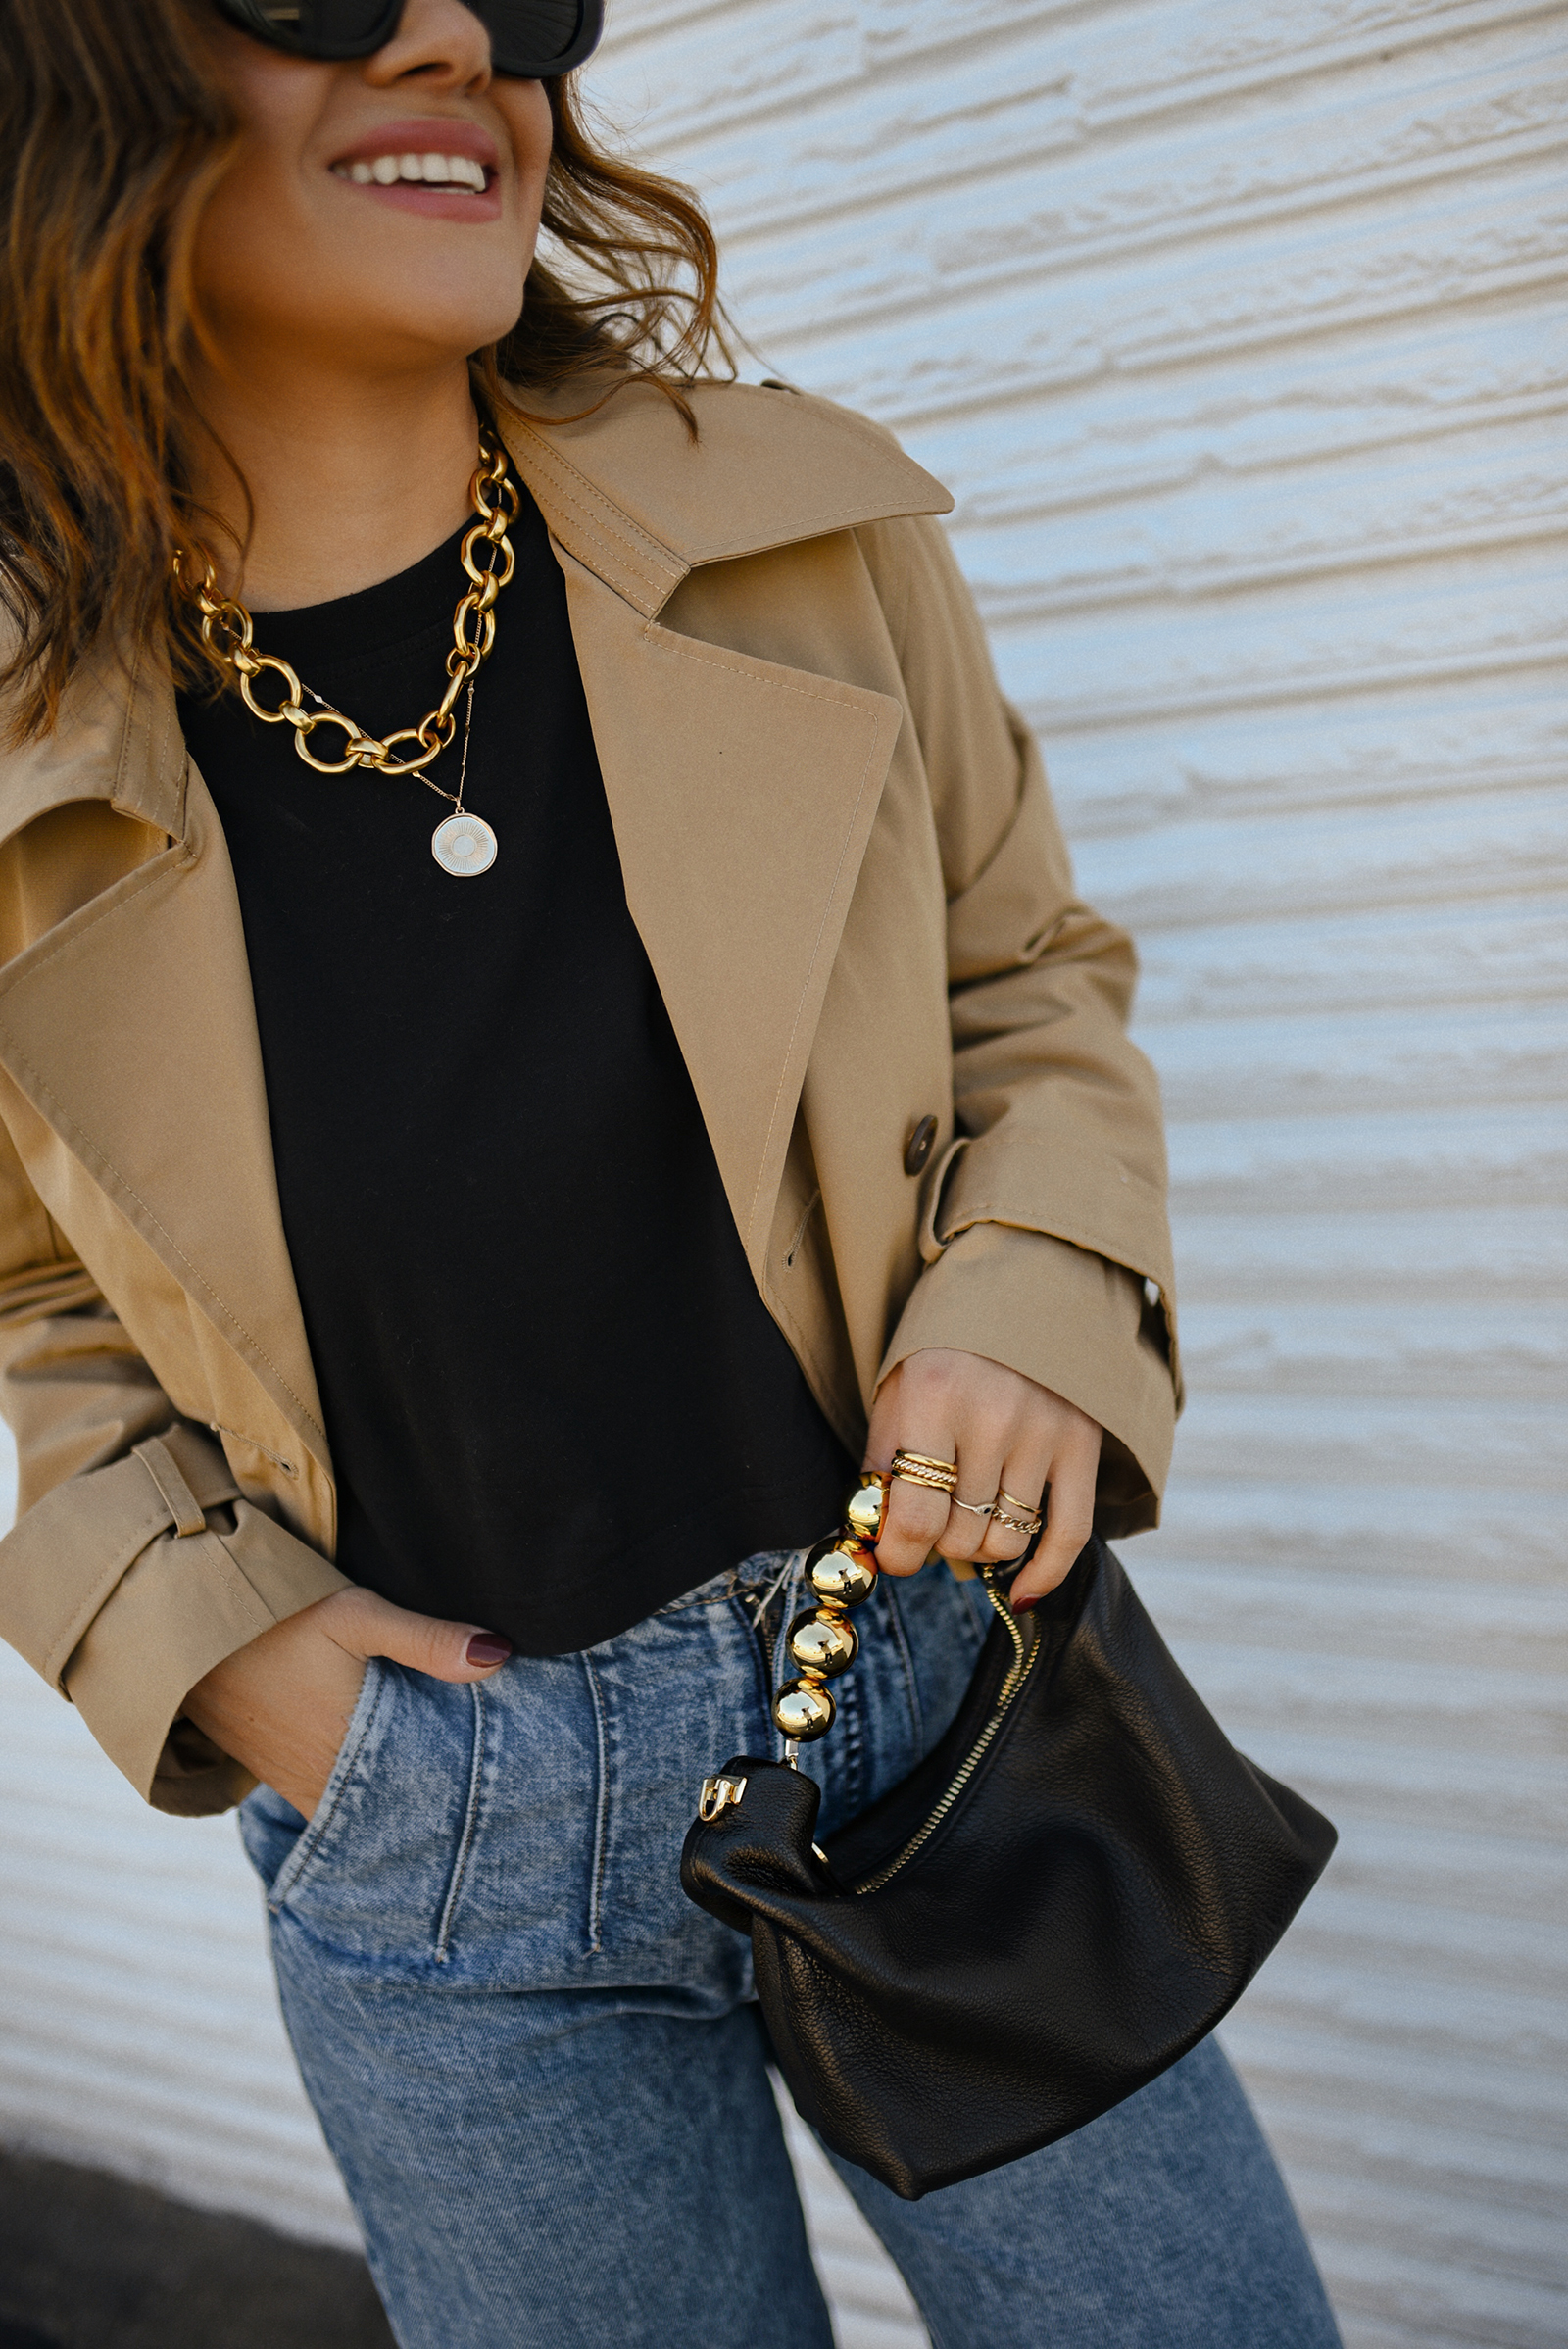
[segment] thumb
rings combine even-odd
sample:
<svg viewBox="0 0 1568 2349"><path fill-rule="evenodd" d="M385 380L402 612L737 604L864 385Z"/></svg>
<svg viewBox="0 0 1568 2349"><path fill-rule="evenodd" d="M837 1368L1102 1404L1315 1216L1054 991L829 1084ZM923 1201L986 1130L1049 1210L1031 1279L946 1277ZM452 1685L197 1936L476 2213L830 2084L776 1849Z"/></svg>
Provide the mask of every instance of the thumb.
<svg viewBox="0 0 1568 2349"><path fill-rule="evenodd" d="M373 1655L393 1661L449 1684L484 1680L502 1667L513 1653L512 1643L504 1636L474 1625L451 1621L405 1609L364 1589L354 1588L336 1592L317 1610L320 1626L344 1650L362 1661Z"/></svg>

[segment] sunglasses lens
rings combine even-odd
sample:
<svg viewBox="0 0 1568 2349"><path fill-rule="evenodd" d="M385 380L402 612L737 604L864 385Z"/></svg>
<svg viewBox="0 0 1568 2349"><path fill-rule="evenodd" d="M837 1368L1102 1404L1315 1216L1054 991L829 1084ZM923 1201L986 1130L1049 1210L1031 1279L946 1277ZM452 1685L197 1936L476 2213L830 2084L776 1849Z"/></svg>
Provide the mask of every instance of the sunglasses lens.
<svg viewBox="0 0 1568 2349"><path fill-rule="evenodd" d="M404 0L217 0L223 14L257 36L308 56L341 59L368 55L393 36L403 13ZM602 25L603 0L467 0L490 32L495 70L509 75L542 77L567 71L582 62L596 45Z"/></svg>
<svg viewBox="0 0 1568 2349"><path fill-rule="evenodd" d="M392 37L403 12L403 0L297 0L292 12L300 38L328 52L369 51Z"/></svg>
<svg viewBox="0 0 1568 2349"><path fill-rule="evenodd" d="M501 72L541 77L581 62L597 38L602 8L588 0L468 0L490 30L495 67Z"/></svg>
<svg viewBox="0 0 1568 2349"><path fill-rule="evenodd" d="M336 57L368 53L392 35L402 11L402 0L218 0L224 14L260 37L274 39L279 45L314 56Z"/></svg>

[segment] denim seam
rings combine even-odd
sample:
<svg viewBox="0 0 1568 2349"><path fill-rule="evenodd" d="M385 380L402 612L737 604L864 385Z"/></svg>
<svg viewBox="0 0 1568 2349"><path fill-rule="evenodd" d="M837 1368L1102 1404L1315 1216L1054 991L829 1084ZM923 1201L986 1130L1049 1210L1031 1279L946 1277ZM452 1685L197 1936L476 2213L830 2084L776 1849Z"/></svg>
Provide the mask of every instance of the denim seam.
<svg viewBox="0 0 1568 2349"><path fill-rule="evenodd" d="M667 1603L655 1611L654 1615L644 1620L654 1621L698 1608L723 1604L749 1586L737 1586L736 1590L729 1589L707 1592L701 1595L689 1595Z"/></svg>
<svg viewBox="0 0 1568 2349"><path fill-rule="evenodd" d="M473 1716L473 1737L469 1783L464 1819L450 1882L439 1917L434 1955L438 1964L449 1963L451 1933L477 1827L484 1765L486 1717L483 1685L475 1682L469 1688Z"/></svg>
<svg viewBox="0 0 1568 2349"><path fill-rule="evenodd" d="M888 1589L889 1610L905 1676L916 1755L923 1758L925 1750L923 1716L918 1688L918 1679L902 1615L902 1610L896 1590Z"/></svg>
<svg viewBox="0 0 1568 2349"><path fill-rule="evenodd" d="M603 1954L603 1896L608 1848L610 1761L607 1714L597 1675L586 1652L581 1658L594 1711L598 1767L598 1777L587 1924L587 1954Z"/></svg>
<svg viewBox="0 0 1568 2349"><path fill-rule="evenodd" d="M854 1819L864 1806L863 1796L865 1738L860 1687L850 1679L844 1683L840 1699L836 1755L842 1784L845 1816ZM831 1764L824 1756L824 1779Z"/></svg>
<svg viewBox="0 0 1568 2349"><path fill-rule="evenodd" d="M776 1760L783 1761L786 1740L773 1718L772 1706L784 1680L789 1661L785 1635L804 1597L806 1552L802 1551L798 1556L783 1586L783 1602L780 1613L780 1633L773 1646L771 1680L767 1711L769 1724L774 1736Z"/></svg>
<svg viewBox="0 0 1568 2349"><path fill-rule="evenodd" d="M754 1697L759 1704L762 1718L770 1722L771 1692L766 1652L760 1625L750 1612L751 1590L743 1590L733 1594L728 1602L731 1612L731 1622L741 1636L742 1648L749 1656Z"/></svg>
<svg viewBox="0 0 1568 2349"><path fill-rule="evenodd" d="M377 1671L373 1699L351 1744L346 1743L336 1759L333 1774L337 1781L329 1807L318 1819L314 1817L295 1845L268 1895L268 1907L273 1915L280 1914L285 1901L296 1889L335 1819L361 1752L383 1700L387 1685L386 1675Z"/></svg>

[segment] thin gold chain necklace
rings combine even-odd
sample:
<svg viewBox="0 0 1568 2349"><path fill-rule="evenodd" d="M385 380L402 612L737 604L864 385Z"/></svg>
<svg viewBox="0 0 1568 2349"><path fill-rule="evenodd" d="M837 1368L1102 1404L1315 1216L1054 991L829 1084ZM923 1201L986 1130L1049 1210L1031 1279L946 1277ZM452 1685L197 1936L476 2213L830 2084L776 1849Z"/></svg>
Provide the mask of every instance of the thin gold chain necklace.
<svg viewBox="0 0 1568 2349"><path fill-rule="evenodd" d="M474 680L495 640L497 597L514 573L514 555L508 531L518 510L517 492L507 474L505 454L482 427L479 442L480 463L471 479L470 498L477 518L464 536L460 557L470 584L455 608L453 648L447 657L448 685L439 704L416 725L380 738L368 734L302 683L291 663L254 649L252 616L239 601L220 595L212 561L198 552L203 576L187 577L188 551L176 548L172 561L175 583L201 613L202 639L233 672L247 710L267 724L289 723L297 755L318 773L337 774L362 766L390 777L415 776L457 808L432 834L431 853L443 869L461 878L483 872L497 859L498 844L493 827L462 807ZM457 736L456 706L468 688L463 769L457 795L447 792L424 772ZM335 762L316 756L310 737L321 726L341 728L345 755ZM286 698L272 709L258 698L256 683L268 671L281 678ZM481 544L496 551L488 568L476 560ZM408 743L417 747L400 758L396 746ZM306 695L319 706L313 711L304 707Z"/></svg>

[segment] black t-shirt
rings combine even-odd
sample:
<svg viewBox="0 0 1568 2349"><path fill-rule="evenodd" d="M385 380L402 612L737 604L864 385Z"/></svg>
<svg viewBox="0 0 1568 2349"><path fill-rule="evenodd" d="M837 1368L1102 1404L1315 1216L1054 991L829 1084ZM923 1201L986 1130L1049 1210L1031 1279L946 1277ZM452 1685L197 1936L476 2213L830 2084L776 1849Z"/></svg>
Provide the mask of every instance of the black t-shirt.
<svg viewBox="0 0 1568 2349"><path fill-rule="evenodd" d="M488 872L455 878L432 858L431 830L454 810L416 778L316 774L293 752L293 729L250 718L235 694L179 704L186 740L219 807L234 866L259 1023L282 1212L340 1485L340 1568L398 1603L502 1630L524 1653L561 1653L600 1641L752 1551L809 1541L835 1521L851 1466L759 1294L745 1259L690 1079L626 899L557 564L536 508L525 498L514 531L517 572L499 600L497 641L475 686L465 806L494 825L500 853ZM401 576L328 605L257 618L257 646L289 659L308 686L377 734L414 723L440 698L461 573L456 538ZM458 743L435 763L434 780L457 789L463 708Z"/></svg>

